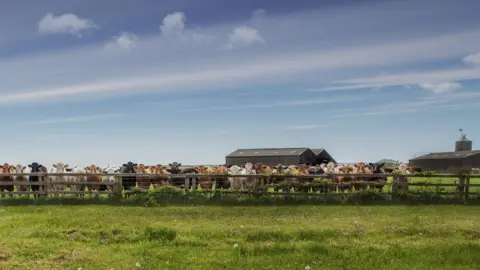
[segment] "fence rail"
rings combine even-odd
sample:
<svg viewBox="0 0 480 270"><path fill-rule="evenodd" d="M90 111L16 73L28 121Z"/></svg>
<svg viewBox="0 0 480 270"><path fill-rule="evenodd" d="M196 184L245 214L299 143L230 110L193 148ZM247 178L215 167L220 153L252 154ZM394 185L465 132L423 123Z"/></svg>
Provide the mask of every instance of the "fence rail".
<svg viewBox="0 0 480 270"><path fill-rule="evenodd" d="M310 175L265 175L191 174L173 174L107 173L68 173L0 173L0 194L3 198L6 195L31 196L88 195L92 196L121 194L131 189L133 180L133 186L137 186L141 189L149 189L152 185L156 187L164 185L172 185L183 189L187 192L196 192L200 190L206 193L215 193L219 191L230 194L248 194L257 195L262 194L315 196L324 193L337 194L341 195L347 192L354 192L368 189L379 190L386 195L411 188L437 188L437 194L448 195L460 194L465 196L478 194L478 192L472 192L471 188L480 187L480 183L469 183L473 179L480 179L480 175L476 174L467 175L449 174L412 174L408 175L388 174L332 174ZM426 182L412 182L384 181L387 179L406 178L423 178ZM252 184L253 179L255 183L254 187L238 188L231 187L231 183ZM18 176L25 177L38 176L39 181L15 181ZM438 183L430 182L432 178L446 180L451 180L455 178L452 183ZM454 187L455 191L445 191L440 189ZM100 181L90 181L91 177L99 177ZM73 182L71 177L77 177ZM167 181L167 184L160 181Z"/></svg>

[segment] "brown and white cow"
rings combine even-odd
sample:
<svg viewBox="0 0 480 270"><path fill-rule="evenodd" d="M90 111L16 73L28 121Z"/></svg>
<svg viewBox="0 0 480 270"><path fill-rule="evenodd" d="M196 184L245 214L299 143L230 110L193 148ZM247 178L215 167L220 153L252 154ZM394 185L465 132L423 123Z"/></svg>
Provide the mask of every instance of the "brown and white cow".
<svg viewBox="0 0 480 270"><path fill-rule="evenodd" d="M102 172L101 168L94 165L91 165L85 168L85 170L87 175L86 177L86 181L90 183L86 184L88 185L82 186L82 191L84 190L85 186L87 187L89 192L94 191L99 191L100 187L100 185L102 182L102 176L97 174L102 174ZM98 195L99 194L95 195L98 196Z"/></svg>
<svg viewBox="0 0 480 270"><path fill-rule="evenodd" d="M1 183L12 182L11 184L3 185L0 186L0 191L3 192L13 192L14 190L13 177L10 175L12 171L12 167L7 163L4 163L2 167L1 168L1 173L5 174L7 175L4 175L0 176L0 181ZM5 195L2 195L2 197L5 197ZM10 195L11 197L14 195Z"/></svg>
<svg viewBox="0 0 480 270"><path fill-rule="evenodd" d="M406 164L401 164L396 167L396 168L394 172L393 171L394 174L392 182L392 192L401 192L408 191L408 184L409 184L411 180L408 176L408 175L412 174L408 165Z"/></svg>
<svg viewBox="0 0 480 270"><path fill-rule="evenodd" d="M154 165L150 166L150 170L151 174L156 175L162 175L160 176L153 176L151 181L154 188L161 186L171 185L168 169L167 167L160 164L156 164L158 165Z"/></svg>
<svg viewBox="0 0 480 270"><path fill-rule="evenodd" d="M136 176L136 181L139 188L145 190L149 190L151 184L151 180L149 174L151 174L149 167L143 164L138 164L136 168L136 173L139 174L143 174L143 176L141 175Z"/></svg>
<svg viewBox="0 0 480 270"><path fill-rule="evenodd" d="M20 174L29 173L29 171L27 167L23 165L19 164L18 164L14 166L11 166L11 173L14 174L13 180L16 188L17 192L25 192L29 190L29 186L24 184L20 184L19 182L28 182L28 176L24 175L17 175L15 174ZM27 197L29 195L25 194L26 198Z"/></svg>
<svg viewBox="0 0 480 270"><path fill-rule="evenodd" d="M368 189L367 188L368 184L364 183L365 182L370 182L371 178L370 177L366 177L356 176L355 178L354 176L354 181L353 186L356 191L360 191ZM372 172L365 163L361 162L354 164L354 169L353 173L356 174L372 174Z"/></svg>
<svg viewBox="0 0 480 270"><path fill-rule="evenodd" d="M198 185L203 189L211 190L213 186L213 178L210 176L201 176L197 177L198 181L197 185ZM194 167L198 174L203 175L209 175L214 174L214 172L212 168L205 166Z"/></svg>
<svg viewBox="0 0 480 270"><path fill-rule="evenodd" d="M67 182L67 176L63 175L58 175L53 176L49 176L48 179L49 184L50 182L49 188L49 192L64 192L66 188L66 184L63 183ZM55 173L62 174L66 173L66 168L70 167L69 166L69 165L62 162L57 162L59 163L53 164L53 168L49 169L49 173ZM65 195L64 193L63 196Z"/></svg>

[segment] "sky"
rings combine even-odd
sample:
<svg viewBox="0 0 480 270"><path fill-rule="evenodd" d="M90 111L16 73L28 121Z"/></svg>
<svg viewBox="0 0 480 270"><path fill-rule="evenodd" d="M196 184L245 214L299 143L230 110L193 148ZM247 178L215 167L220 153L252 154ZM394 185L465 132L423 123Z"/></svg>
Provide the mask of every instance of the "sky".
<svg viewBox="0 0 480 270"><path fill-rule="evenodd" d="M326 149L338 162L372 161L387 158L404 161L419 155L439 151L453 151L455 141L460 137L459 128L463 128L474 147L480 139L480 126L477 119L480 112L480 2L476 0L334 0L227 0L173 0L157 1L103 0L7 0L0 2L0 112L3 116L1 156L3 162L25 164L37 161L47 166L57 162L64 162L72 166L120 164L130 161L148 164L166 164L176 161L186 164L220 164L225 162L225 156L239 148L305 147Z"/></svg>

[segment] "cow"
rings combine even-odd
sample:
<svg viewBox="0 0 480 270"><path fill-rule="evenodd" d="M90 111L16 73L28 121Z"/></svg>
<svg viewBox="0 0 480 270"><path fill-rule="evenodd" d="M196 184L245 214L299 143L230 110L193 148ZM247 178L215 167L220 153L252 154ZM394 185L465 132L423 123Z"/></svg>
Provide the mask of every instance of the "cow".
<svg viewBox="0 0 480 270"><path fill-rule="evenodd" d="M136 184L136 177L134 176L124 176L123 175L122 180L123 187L125 191L128 191L134 188ZM136 172L136 168L134 168L138 165L132 162L128 162L128 163L122 165L120 169L120 173L125 174L135 174ZM126 197L130 196L128 195L130 194L126 193Z"/></svg>
<svg viewBox="0 0 480 270"><path fill-rule="evenodd" d="M197 181L198 180L194 175L198 173L195 168L191 167L189 168L181 169L182 164L177 162L169 163L170 169L167 170L170 172L171 176L171 181L173 186L182 187L184 186L186 182L193 185L193 181L194 177ZM192 175L191 177L182 177L174 176L177 174L185 174ZM197 184L194 186L191 187L196 190L197 188Z"/></svg>
<svg viewBox="0 0 480 270"><path fill-rule="evenodd" d="M387 176L376 176L370 179L371 180L369 181L376 182L371 188L374 187L378 192L382 192L383 188L385 185L387 181ZM370 163L369 166L373 174L385 174L384 169L383 171L383 166L385 166L385 163L374 163L376 164Z"/></svg>
<svg viewBox="0 0 480 270"><path fill-rule="evenodd" d="M35 192L44 191L44 186L41 186L37 184L32 184L35 183L46 183L45 179L47 178L44 176L38 176L34 175L36 176L29 176L28 179L31 184L31 189L33 193L34 191L34 199L37 199L41 196ZM47 168L40 164L36 162L34 162L31 164L27 166L30 168L30 173L47 173Z"/></svg>
<svg viewBox="0 0 480 270"><path fill-rule="evenodd" d="M223 189L227 189L230 187L230 183L226 177L223 176L230 174L229 173L229 169L226 165L222 165L215 168L213 169L213 173L216 175L220 175L218 176L213 178L215 184L215 188Z"/></svg>
<svg viewBox="0 0 480 270"><path fill-rule="evenodd" d="M258 163L254 165L254 169L258 175L263 175L258 177L259 186L263 188L264 185L268 185L270 183L272 176L272 174L273 170L268 166L264 165L260 163Z"/></svg>
<svg viewBox="0 0 480 270"><path fill-rule="evenodd" d="M67 186L61 182L66 182L66 176L64 175L59 175L57 176L50 176L49 175L48 180L50 184L49 187L49 191L57 192L61 191L65 191L66 187ZM53 168L49 169L49 173L66 173L66 168L69 168L68 164L62 163L63 162L59 162L55 164L54 163ZM62 183L63 184L58 184L58 183ZM62 195L65 196L65 194Z"/></svg>
<svg viewBox="0 0 480 270"><path fill-rule="evenodd" d="M0 191L3 192L13 192L14 190L13 177L10 175L9 174L11 174L12 168L8 163L4 163L4 164L1 169L1 171L3 174L7 174L8 175L4 175L0 176L0 181L1 183L12 182L11 184L1 185L0 187ZM5 197L4 193L3 195L2 193L2 197ZM10 198L11 197L14 195L10 194Z"/></svg>
<svg viewBox="0 0 480 270"><path fill-rule="evenodd" d="M11 166L11 172L14 174L13 180L15 185L15 188L17 192L25 192L29 191L29 186L24 184L20 184L17 182L28 182L28 179L26 175L15 175L16 174L22 174L29 173L29 171L26 166L19 164L15 165L17 166ZM28 194L25 194L25 197L28 197Z"/></svg>
<svg viewBox="0 0 480 270"><path fill-rule="evenodd" d="M81 185L81 189L84 190L86 186L89 192L95 191L94 190L98 192L100 188L100 186L102 182L102 176L97 174L102 174L102 170L98 167L94 165L90 165L90 166L84 168L86 172L86 181L89 183L85 185ZM98 193L95 195L98 196Z"/></svg>
<svg viewBox="0 0 480 270"><path fill-rule="evenodd" d="M256 177L245 177L244 184L245 188L250 191L256 190L258 187L259 183L259 179ZM240 173L240 174L245 175L256 175L256 171L254 170L253 165L252 163L247 163L246 162L245 167Z"/></svg>
<svg viewBox="0 0 480 270"><path fill-rule="evenodd" d="M274 192L278 192L280 188L278 185L278 184L286 182L285 179L284 175L289 173L288 168L288 167L281 164L278 164L277 166L272 169L272 175L270 180L270 184L274 184Z"/></svg>
<svg viewBox="0 0 480 270"><path fill-rule="evenodd" d="M351 182L355 179L351 176L348 176L348 174L353 174L354 172L354 167L348 164L344 164L346 165L336 167L335 172L340 174L342 175L337 177L337 180L339 184L339 188L340 192L351 191L352 187L352 183Z"/></svg>
<svg viewBox="0 0 480 270"><path fill-rule="evenodd" d="M313 179L302 177L292 177L289 182L293 184L294 186L294 191L300 191L307 192L309 191L309 187L300 187L294 185L297 184L304 185L304 184L309 182L309 180L313 180ZM299 164L298 166L294 166L296 167L290 171L295 176L305 176L309 175L308 169L307 165L303 164Z"/></svg>
<svg viewBox="0 0 480 270"><path fill-rule="evenodd" d="M354 177L354 179L353 188L357 191L361 191L366 190L368 185L363 182L370 182L372 178L365 176L366 177L356 176L358 177ZM372 174L371 170L369 169L365 163L361 162L354 164L354 169L353 173L356 174Z"/></svg>
<svg viewBox="0 0 480 270"><path fill-rule="evenodd" d="M86 173L87 173L86 169L78 166L75 166L71 171L70 173L75 174L83 174L85 175L69 175L68 177L69 181L68 182L72 183L70 186L70 190L73 192L84 191L85 189L85 184L82 184L87 181ZM76 194L82 196L84 195L82 194Z"/></svg>
<svg viewBox="0 0 480 270"><path fill-rule="evenodd" d="M157 176L153 176L151 181L154 189L160 186L171 185L170 179L168 175L169 173L167 167L160 164L150 166L150 172L155 175Z"/></svg>
<svg viewBox="0 0 480 270"><path fill-rule="evenodd" d="M106 183L108 183L108 185L106 185L108 191L112 192L113 190L113 186L111 185L117 182L115 174L120 172L120 168L114 167L109 167L102 170L104 174L109 174L106 176L104 176L103 182Z"/></svg>
<svg viewBox="0 0 480 270"><path fill-rule="evenodd" d="M394 174L392 182L392 193L408 191L408 183L409 185L411 179L406 175L410 175L411 173L407 164L401 164L397 166L395 171L393 172Z"/></svg>
<svg viewBox="0 0 480 270"><path fill-rule="evenodd" d="M203 189L211 190L213 186L213 178L210 176L199 176L197 181L200 187ZM209 167L205 166L199 166L194 168L198 174L204 175L208 175L213 174L213 170Z"/></svg>
<svg viewBox="0 0 480 270"><path fill-rule="evenodd" d="M143 164L138 164L136 168L136 173L139 174L143 174L141 175L137 175L136 178L137 184L139 188L145 190L149 190L151 184L151 180L149 174L151 174L151 172L148 166L146 166Z"/></svg>
<svg viewBox="0 0 480 270"><path fill-rule="evenodd" d="M228 179L231 189L235 191L238 190L242 190L244 187L244 177L228 177ZM234 165L230 167L228 173L230 175L240 175L243 168L240 167L236 165Z"/></svg>

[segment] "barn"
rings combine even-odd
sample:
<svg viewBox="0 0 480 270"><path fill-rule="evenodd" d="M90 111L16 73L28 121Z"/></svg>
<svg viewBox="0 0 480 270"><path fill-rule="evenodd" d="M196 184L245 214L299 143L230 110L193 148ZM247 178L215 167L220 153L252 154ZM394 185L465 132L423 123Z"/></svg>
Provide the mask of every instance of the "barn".
<svg viewBox="0 0 480 270"><path fill-rule="evenodd" d="M324 149L312 149L313 152L316 156L316 164L327 163L331 162L336 163L337 163L329 153Z"/></svg>
<svg viewBox="0 0 480 270"><path fill-rule="evenodd" d="M467 169L480 168L480 150L472 150L472 141L467 139L466 135L462 133L461 137L455 144L455 152L440 152L432 153L414 158L409 161L410 165L420 167L424 171L436 171L442 173L454 173L461 169Z"/></svg>
<svg viewBox="0 0 480 270"><path fill-rule="evenodd" d="M226 156L226 163L228 166L233 165L241 166L249 162L252 163L261 163L270 166L275 166L279 164L286 165L291 165L304 164L308 163L312 164L316 163L317 156L315 154L311 149L307 148L263 148L261 149L239 149Z"/></svg>
<svg viewBox="0 0 480 270"><path fill-rule="evenodd" d="M420 167L424 171L436 171L440 173L454 173L461 169L465 169L480 168L480 149L475 151L466 151L446 152L442 152L432 153L418 157L414 158L409 161L410 165Z"/></svg>

